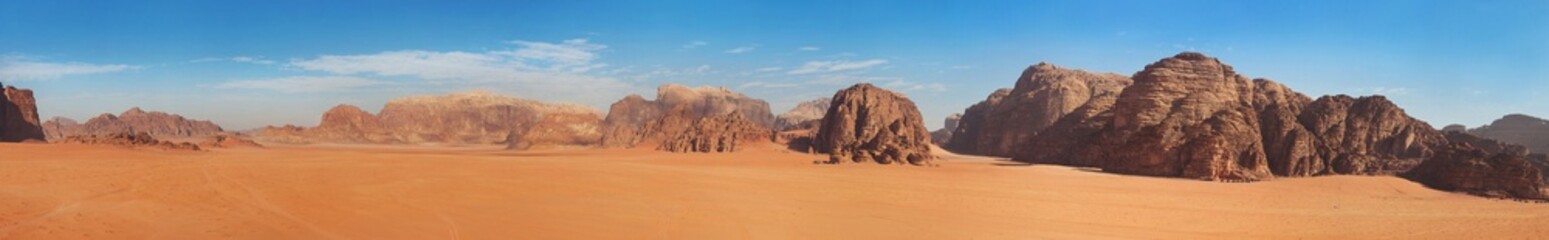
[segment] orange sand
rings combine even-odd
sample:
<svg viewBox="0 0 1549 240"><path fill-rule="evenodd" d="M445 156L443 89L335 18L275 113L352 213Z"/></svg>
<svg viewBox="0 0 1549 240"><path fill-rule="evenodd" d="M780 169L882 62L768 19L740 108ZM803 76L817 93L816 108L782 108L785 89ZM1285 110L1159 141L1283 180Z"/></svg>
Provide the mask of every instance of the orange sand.
<svg viewBox="0 0 1549 240"><path fill-rule="evenodd" d="M1306 238L1315 239L1396 238L1491 239L1549 237L1549 205L1480 198L1431 190L1398 178L1349 176L1285 179L1255 183L1222 183L1115 175L1057 166L1014 164L982 159L952 158L937 167L809 164L822 156L790 153L769 146L733 154L676 154L642 150L556 150L519 153L495 150L499 147L453 148L317 146L256 149L219 149L208 152L171 152L82 145L0 144L0 239L726 239L961 239L1098 238Z"/></svg>

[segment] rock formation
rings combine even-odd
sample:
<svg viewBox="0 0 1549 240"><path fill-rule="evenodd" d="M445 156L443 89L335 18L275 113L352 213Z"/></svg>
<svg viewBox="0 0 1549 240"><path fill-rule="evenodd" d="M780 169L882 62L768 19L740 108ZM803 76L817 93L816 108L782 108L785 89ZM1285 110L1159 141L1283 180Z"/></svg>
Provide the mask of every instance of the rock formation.
<svg viewBox="0 0 1549 240"><path fill-rule="evenodd" d="M657 149L672 152L734 152L753 144L771 142L774 132L763 126L748 120L742 113L735 112L697 119L687 128L675 133L671 133L663 140ZM678 108L678 111L669 115L676 115L689 114L686 108Z"/></svg>
<svg viewBox="0 0 1549 240"><path fill-rule="evenodd" d="M827 97L816 99L800 103L788 111L777 116L775 122L775 129L781 131L791 130L800 128L802 124L813 120L817 120L822 118L831 103L831 99Z"/></svg>
<svg viewBox="0 0 1549 240"><path fill-rule="evenodd" d="M28 89L19 89L12 86L0 85L4 89L0 91L0 142L42 141L46 138L38 118L36 103L32 91Z"/></svg>
<svg viewBox="0 0 1549 240"><path fill-rule="evenodd" d="M380 113L374 115L352 105L339 105L325 113L317 127L305 128L292 126L270 127L261 130L256 134L265 141L292 143L331 142L348 143L403 144L436 143L461 144L492 144L552 146L587 146L596 144L601 135L599 128L599 113L588 107L570 104L549 104L531 100L503 96L481 91L475 91L441 96L417 96L394 99L385 104Z"/></svg>
<svg viewBox="0 0 1549 240"><path fill-rule="evenodd" d="M1267 79L1249 80L1215 58L1188 52L1154 62L1132 76L1133 83L1115 94L1095 94L1073 109L1062 103L1072 101L1046 98L1018 103L1037 107L1002 112L992 111L1013 102L1020 90L1001 91L966 111L962 123L948 147L993 153L1012 138L1012 155L1017 161L1099 167L1108 172L1215 180L1248 181L1268 179L1277 176L1308 176L1334 174L1402 174L1437 188L1481 194L1503 194L1514 197L1539 197L1523 189L1543 187L1544 180L1537 177L1536 156L1528 156L1520 147L1487 141L1463 133L1446 134L1406 114L1403 110L1382 96L1354 97L1341 95L1320 97L1315 100ZM1008 138L984 138L983 133L997 128L986 122L995 119L1018 119L1017 115L1034 116L1044 113L1061 113L1053 123L1031 124L1032 129L1000 130L1019 137Z"/></svg>
<svg viewBox="0 0 1549 240"><path fill-rule="evenodd" d="M1522 145L1528 148L1532 153L1549 153L1549 120L1521 114L1509 114L1487 125L1467 131L1475 135L1487 138L1499 140L1504 142Z"/></svg>
<svg viewBox="0 0 1549 240"><path fill-rule="evenodd" d="M101 134L75 135L62 138L55 141L59 143L76 144L86 144L109 145L133 148L151 148L163 150L201 151L202 150L199 146L192 143L182 142L177 143L166 141L158 140L149 134L143 132L137 133L131 133L119 132L121 133Z"/></svg>
<svg viewBox="0 0 1549 240"><path fill-rule="evenodd" d="M206 149L211 148L262 148L262 145L253 141L236 136L230 135L215 135L210 137L206 140L196 145Z"/></svg>
<svg viewBox="0 0 1549 240"><path fill-rule="evenodd" d="M668 138L674 133L682 132L698 119L736 112L742 114L746 120L770 130L774 125L774 118L765 101L748 97L725 88L704 86L691 88L675 84L667 84L659 87L656 100L646 100L638 95L630 95L612 105L603 125L602 146L628 149L642 143L658 143ZM668 114L678 112L681 114Z"/></svg>
<svg viewBox="0 0 1549 240"><path fill-rule="evenodd" d="M901 94L876 87L870 84L862 83L837 92L833 98L833 102L821 121L821 126L812 143L817 152L831 154L828 163L859 162L873 162L881 164L900 164L927 165L935 157L930 153L929 134L923 125L923 119L914 103Z"/></svg>
<svg viewBox="0 0 1549 240"><path fill-rule="evenodd" d="M962 114L955 113L945 118L943 128L931 132L931 142L936 145L943 146L952 138L953 132L957 129L962 117Z"/></svg>
<svg viewBox="0 0 1549 240"><path fill-rule="evenodd" d="M1017 81L1015 87L1009 90L997 91L984 101L964 111L963 127L955 131L946 148L958 153L994 156L1011 156L1017 147L1024 145L1024 141L1093 99L1099 99L1118 94L1120 90L1132 83L1130 79L1122 75L1107 73L1091 73L1079 70L1067 69L1046 63L1041 63L1027 67Z"/></svg>
<svg viewBox="0 0 1549 240"><path fill-rule="evenodd" d="M128 110L118 115L104 113L89 120L85 123L78 123L72 119L61 117L56 117L43 124L48 139L60 139L76 135L105 135L115 133L146 133L154 137L162 139L181 138L203 138L223 133L223 128L209 121L187 119L179 115L155 111L148 112L136 107Z"/></svg>

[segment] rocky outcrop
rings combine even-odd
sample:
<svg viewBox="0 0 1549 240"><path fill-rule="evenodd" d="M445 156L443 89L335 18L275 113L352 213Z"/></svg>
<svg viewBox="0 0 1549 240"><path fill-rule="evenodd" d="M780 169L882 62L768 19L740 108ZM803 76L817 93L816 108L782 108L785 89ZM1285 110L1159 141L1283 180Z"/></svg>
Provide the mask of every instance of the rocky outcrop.
<svg viewBox="0 0 1549 240"><path fill-rule="evenodd" d="M1521 114L1509 114L1487 125L1467 131L1470 133L1479 136L1525 146L1533 153L1549 153L1549 120Z"/></svg>
<svg viewBox="0 0 1549 240"><path fill-rule="evenodd" d="M1099 167L1108 172L1230 181L1251 181L1283 176L1308 176L1334 174L1402 174L1452 189L1476 193L1505 192L1512 196L1529 197L1522 189L1542 185L1542 181L1516 181L1523 176L1520 165L1536 171L1532 158L1519 148L1458 133L1445 134L1414 118L1382 96L1354 97L1341 95L1320 97L1314 100L1273 81L1262 79L1249 80L1218 60L1196 53L1185 53L1150 64L1131 78L1135 81L1115 96L1098 94L1020 142L1012 153L1017 161ZM979 119L1006 119L1015 114L987 114L973 118L975 107L1007 104L1014 94L1008 92L1005 97L994 97L969 109L957 133L962 133ZM975 140L956 135L950 145L964 144L959 139ZM1414 170L1425 164L1436 166L1423 171ZM1503 173L1506 179L1484 178Z"/></svg>
<svg viewBox="0 0 1549 240"><path fill-rule="evenodd" d="M947 116L944 120L943 128L931 132L931 143L943 147L952 137L953 133L957 128L962 118L962 114L954 113L954 114Z"/></svg>
<svg viewBox="0 0 1549 240"><path fill-rule="evenodd" d="M734 152L753 144L768 143L773 140L774 132L763 126L749 120L742 114L735 111L731 113L697 119L685 129L674 133L669 133L667 138L663 140L657 149L672 152ZM689 114L685 108L679 108L673 115Z"/></svg>
<svg viewBox="0 0 1549 240"><path fill-rule="evenodd" d="M1091 73L1079 70L1062 68L1049 63L1040 63L1028 67L1017 80L1015 87L1007 91L998 91L985 100L964 112L964 125L969 127L958 129L947 142L961 142L947 144L946 149L959 153L994 156L1010 156L1031 137L1092 100L1116 94L1134 81L1122 75L1107 73Z"/></svg>
<svg viewBox="0 0 1549 240"><path fill-rule="evenodd" d="M1446 132L1467 132L1468 130L1466 126L1459 124L1450 124L1446 126L1444 126L1441 130L1441 131Z"/></svg>
<svg viewBox="0 0 1549 240"><path fill-rule="evenodd" d="M78 123L70 118L56 117L44 123L44 129L49 139L60 139L76 135L106 135L114 133L145 133L160 139L185 138L202 138L222 134L224 130L219 126L209 121L188 119L179 115L156 111L147 112L135 106L118 115L104 113L83 123Z"/></svg>
<svg viewBox="0 0 1549 240"><path fill-rule="evenodd" d="M0 84L0 105L0 142L42 141L46 138L39 120L35 99L31 90L17 88Z"/></svg>
<svg viewBox="0 0 1549 240"><path fill-rule="evenodd" d="M132 148L147 148L165 150L196 151L203 150L198 145L186 142L174 142L158 140L151 135L143 132L137 133L121 133L76 135L68 136L54 141L58 143L73 144L109 145Z"/></svg>
<svg viewBox="0 0 1549 240"><path fill-rule="evenodd" d="M215 148L263 148L262 145L254 141L231 135L216 135L210 137L204 141L201 142L197 145L204 149Z"/></svg>
<svg viewBox="0 0 1549 240"><path fill-rule="evenodd" d="M1525 155L1505 153L1492 153L1472 147L1465 143L1453 143L1453 145L1438 149L1433 157L1403 175L1405 177L1430 187L1442 190L1464 192L1477 195L1493 197L1540 199L1545 197L1542 189L1545 185L1545 181L1540 170L1527 160Z"/></svg>
<svg viewBox="0 0 1549 240"><path fill-rule="evenodd" d="M915 104L902 94L882 89L863 82L838 92L833 96L833 102L824 116L819 130L813 140L812 146L817 152L831 154L828 163L863 162L873 162L881 164L899 164L928 165L934 158L930 151L929 134L923 124L923 120Z"/></svg>
<svg viewBox="0 0 1549 240"><path fill-rule="evenodd" d="M440 96L417 96L395 99L388 102L378 114L372 114L354 106L339 105L326 112L317 127L305 128L292 126L270 127L258 131L259 140L292 143L333 142L344 143L403 144L439 143L454 144L490 144L527 145L515 149L525 149L529 147L587 146L596 145L601 135L599 113L588 107L570 104L551 104L530 100L503 96L483 91L476 91Z"/></svg>
<svg viewBox="0 0 1549 240"><path fill-rule="evenodd" d="M608 114L603 123L602 146L618 148L630 148L642 143L658 143L677 133L689 128L698 119L736 112L741 114L748 121L768 129L774 127L774 118L765 101L748 97L725 88L704 86L691 88L675 84L667 84L659 87L656 100L647 100L637 95L630 95L612 105Z"/></svg>
<svg viewBox="0 0 1549 240"><path fill-rule="evenodd" d="M831 99L827 97L816 99L800 103L788 111L777 116L775 122L775 129L782 131L792 130L800 128L802 123L821 119L831 103Z"/></svg>

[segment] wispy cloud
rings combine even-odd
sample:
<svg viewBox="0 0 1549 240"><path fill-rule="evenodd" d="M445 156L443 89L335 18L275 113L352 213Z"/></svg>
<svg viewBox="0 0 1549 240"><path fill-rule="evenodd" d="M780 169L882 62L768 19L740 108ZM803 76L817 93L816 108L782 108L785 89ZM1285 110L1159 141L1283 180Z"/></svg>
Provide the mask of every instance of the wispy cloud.
<svg viewBox="0 0 1549 240"><path fill-rule="evenodd" d="M855 61L842 60L826 61L811 61L798 68L786 73L794 75L800 74L823 73L867 69L885 64L889 61L881 59L871 59L873 60Z"/></svg>
<svg viewBox="0 0 1549 240"><path fill-rule="evenodd" d="M908 92L915 91L924 91L941 92L947 89L944 84L936 83L921 83L908 81L898 77L885 77L859 76L847 74L831 74L827 75L822 75L804 82L808 84L839 85L847 85L859 83L872 83L891 90Z"/></svg>
<svg viewBox="0 0 1549 240"><path fill-rule="evenodd" d="M748 82L740 85L737 89L760 88L792 88L802 86L795 83L774 83L758 81L753 82Z"/></svg>
<svg viewBox="0 0 1549 240"><path fill-rule="evenodd" d="M1395 96L1400 95L1406 95L1410 93L1410 89L1402 87L1391 88L1383 87L1377 87L1368 91L1372 94L1381 95Z"/></svg>
<svg viewBox="0 0 1549 240"><path fill-rule="evenodd" d="M205 58L197 59L190 61L194 63L217 62L227 61L229 62L246 63L264 65L272 65L278 63L275 61L266 59L262 57L236 56L237 57L221 58Z"/></svg>
<svg viewBox="0 0 1549 240"><path fill-rule="evenodd" d="M249 80L240 80L227 82L214 86L219 89L260 89L291 93L312 92L333 91L380 85L386 82L351 76L293 76L280 78Z"/></svg>
<svg viewBox="0 0 1549 240"><path fill-rule="evenodd" d="M822 50L818 47L814 46L804 46L797 49L800 51L817 51Z"/></svg>
<svg viewBox="0 0 1549 240"><path fill-rule="evenodd" d="M724 51L725 53L734 54L738 54L750 52L756 49L756 47L750 46L742 46L744 47L739 47L731 49Z"/></svg>
<svg viewBox="0 0 1549 240"><path fill-rule="evenodd" d="M759 68L754 71L759 72L768 72L779 71L783 69L784 68L778 67L765 67L763 68Z"/></svg>
<svg viewBox="0 0 1549 240"><path fill-rule="evenodd" d="M709 44L708 43L704 41L693 41L689 43L682 46L682 48L689 49L690 49L696 48L704 46Z"/></svg>
<svg viewBox="0 0 1549 240"><path fill-rule="evenodd" d="M72 62L65 62L61 63L32 61L23 57L13 56L0 57L0 80L45 80L61 78L66 76L96 74L116 72L140 68L137 66L118 64L95 64Z"/></svg>

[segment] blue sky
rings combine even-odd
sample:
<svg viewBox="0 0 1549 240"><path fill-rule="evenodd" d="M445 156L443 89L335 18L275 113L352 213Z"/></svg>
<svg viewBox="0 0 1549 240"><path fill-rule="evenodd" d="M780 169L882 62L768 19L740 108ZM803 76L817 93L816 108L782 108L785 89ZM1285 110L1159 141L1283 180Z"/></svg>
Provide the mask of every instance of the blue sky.
<svg viewBox="0 0 1549 240"><path fill-rule="evenodd" d="M1549 117L1549 16L1549 3L1538 1L1154 1L540 1L461 2L177 1L7 1L0 5L0 82L36 90L42 115L85 119L101 113L117 113L133 106L213 120L232 130L275 124L315 125L324 110L342 102L374 110L393 97L483 89L525 98L586 104L604 111L610 103L632 92L652 97L657 84L719 85L770 101L774 112L783 112L800 101L828 95L854 82L870 82L906 93L920 106L932 129L941 126L941 118L975 103L997 88L1010 87L1027 65L1043 62L1092 71L1132 74L1148 63L1184 51L1199 51L1220 58L1248 77L1273 79L1311 96L1329 94L1386 95L1414 115L1438 127L1453 122L1476 127L1510 112Z"/></svg>

